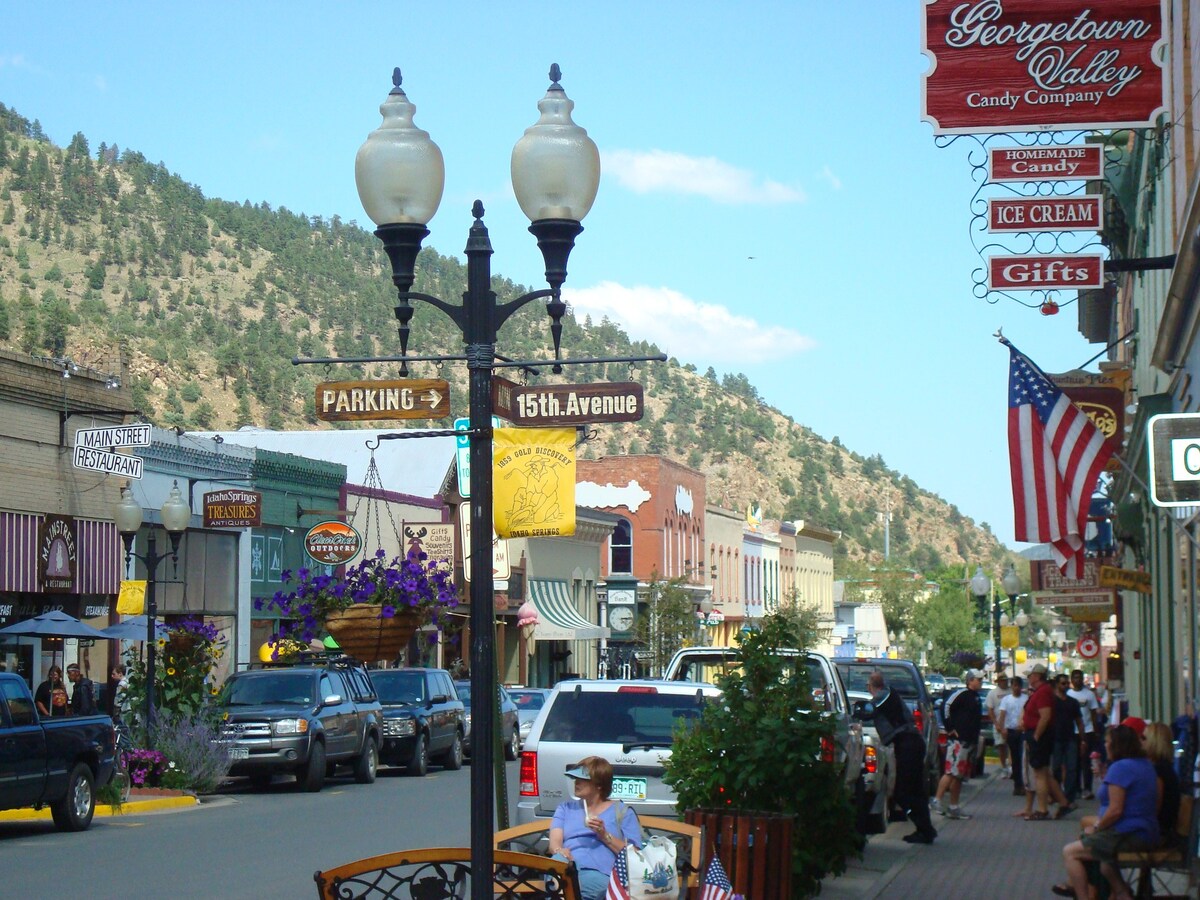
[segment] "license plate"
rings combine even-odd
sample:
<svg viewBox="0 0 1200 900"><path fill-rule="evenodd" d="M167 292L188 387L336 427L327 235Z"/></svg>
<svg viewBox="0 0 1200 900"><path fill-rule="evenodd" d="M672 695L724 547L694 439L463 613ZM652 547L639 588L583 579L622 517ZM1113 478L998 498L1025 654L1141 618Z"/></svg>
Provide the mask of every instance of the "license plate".
<svg viewBox="0 0 1200 900"><path fill-rule="evenodd" d="M229 756L230 760L244 760L248 758L249 753L248 748L242 747L231 747L229 750Z"/></svg>
<svg viewBox="0 0 1200 900"><path fill-rule="evenodd" d="M633 778L613 777L611 797L623 800L646 800L646 791L647 781L643 778Z"/></svg>

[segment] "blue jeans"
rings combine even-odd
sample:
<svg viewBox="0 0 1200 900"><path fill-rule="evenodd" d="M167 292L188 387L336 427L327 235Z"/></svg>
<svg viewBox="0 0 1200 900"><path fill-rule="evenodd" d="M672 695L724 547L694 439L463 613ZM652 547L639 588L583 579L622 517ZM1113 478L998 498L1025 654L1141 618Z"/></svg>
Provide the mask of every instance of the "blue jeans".
<svg viewBox="0 0 1200 900"><path fill-rule="evenodd" d="M606 894L611 873L604 873L594 869L586 868L577 868L577 873L583 900L604 900ZM556 853L552 858L565 861L566 857Z"/></svg>
<svg viewBox="0 0 1200 900"><path fill-rule="evenodd" d="M1073 736L1069 740L1055 741L1051 765L1052 776L1059 780L1069 803L1074 803L1078 796L1079 787L1078 782L1079 748L1079 739Z"/></svg>

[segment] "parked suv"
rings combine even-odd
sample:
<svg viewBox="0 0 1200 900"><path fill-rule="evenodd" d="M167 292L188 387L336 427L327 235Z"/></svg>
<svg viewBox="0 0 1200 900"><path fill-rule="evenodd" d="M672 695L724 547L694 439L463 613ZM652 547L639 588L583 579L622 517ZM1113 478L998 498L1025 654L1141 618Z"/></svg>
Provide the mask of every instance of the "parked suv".
<svg viewBox="0 0 1200 900"><path fill-rule="evenodd" d="M502 685L498 688L499 698L499 719L495 721L494 726L499 732L505 760L516 760L520 748L519 723L516 706ZM463 746L464 752L467 756L472 756L471 721L471 681L454 681L454 686L465 707L466 728Z"/></svg>
<svg viewBox="0 0 1200 900"><path fill-rule="evenodd" d="M380 753L381 761L390 765L405 766L410 775L425 776L431 758L451 771L462 767L465 729L464 705L458 697L449 673L443 669L425 668L373 670L371 676L382 708L383 722L383 743Z"/></svg>
<svg viewBox="0 0 1200 900"><path fill-rule="evenodd" d="M927 790L932 795L940 778L938 723L933 704L924 679L917 666L909 660L885 658L837 658L834 662L848 691L867 693L867 679L873 671L880 671L890 689L897 692L912 712L915 723L926 743L926 756Z"/></svg>
<svg viewBox="0 0 1200 900"><path fill-rule="evenodd" d="M571 785L564 772L585 757L601 756L613 765L612 797L623 801L641 814L674 817L676 794L662 781L666 760L670 757L674 731L679 721L698 719L706 702L721 695L714 686L683 682L582 680L561 682L553 690L531 730L521 754L520 775L520 799L517 806L518 825L550 818L559 804L574 797Z"/></svg>
<svg viewBox="0 0 1200 900"><path fill-rule="evenodd" d="M362 784L375 781L382 730L382 712L369 673L360 663L341 656L287 667L262 668L237 673L226 682L218 701L224 715L220 738L227 746L232 760L231 775L248 775L254 787L266 787L276 773L294 773L302 791L320 792L327 774L340 764L353 764L355 779Z"/></svg>

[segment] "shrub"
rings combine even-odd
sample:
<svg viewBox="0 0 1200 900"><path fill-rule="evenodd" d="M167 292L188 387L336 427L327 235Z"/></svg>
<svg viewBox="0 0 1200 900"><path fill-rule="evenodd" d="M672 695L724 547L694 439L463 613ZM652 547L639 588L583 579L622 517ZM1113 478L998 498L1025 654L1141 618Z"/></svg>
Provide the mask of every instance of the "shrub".
<svg viewBox="0 0 1200 900"><path fill-rule="evenodd" d="M156 732L156 746L170 760L161 780L162 786L193 791L199 794L213 793L229 772L230 760L227 746L219 741L219 727L205 713L183 714L163 713Z"/></svg>

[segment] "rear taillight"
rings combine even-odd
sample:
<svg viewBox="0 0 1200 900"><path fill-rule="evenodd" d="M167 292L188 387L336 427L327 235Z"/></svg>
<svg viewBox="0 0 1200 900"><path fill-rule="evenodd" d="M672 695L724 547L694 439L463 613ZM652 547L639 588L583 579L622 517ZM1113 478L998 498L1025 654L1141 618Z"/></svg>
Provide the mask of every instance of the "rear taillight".
<svg viewBox="0 0 1200 900"><path fill-rule="evenodd" d="M921 709L918 705L913 711L913 715L916 729L919 733L923 734L923 720L924 716Z"/></svg>
<svg viewBox="0 0 1200 900"><path fill-rule="evenodd" d="M832 737L826 736L821 737L821 761L832 763L834 760L834 751L835 745Z"/></svg>
<svg viewBox="0 0 1200 900"><path fill-rule="evenodd" d="M618 687L617 692L622 693L657 694L657 687L646 685L625 685Z"/></svg>
<svg viewBox="0 0 1200 900"><path fill-rule="evenodd" d="M877 750L874 746L869 746L864 749L864 771L868 774L875 774L877 771Z"/></svg>
<svg viewBox="0 0 1200 900"><path fill-rule="evenodd" d="M537 751L525 751L521 754L519 779L520 783L520 795L525 796L539 796L537 764Z"/></svg>

